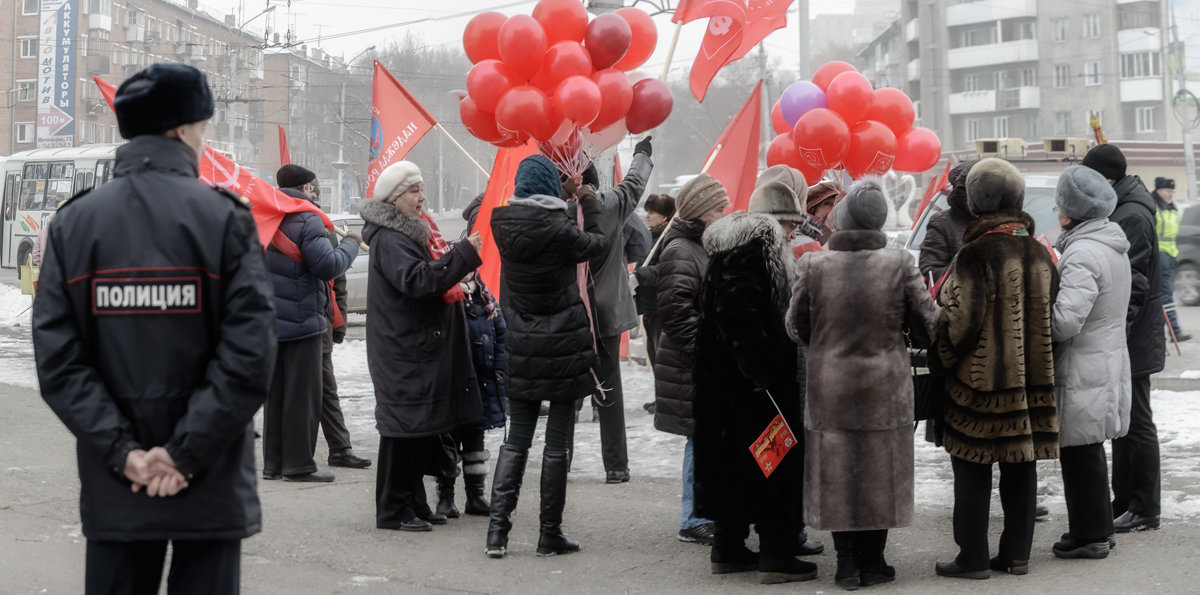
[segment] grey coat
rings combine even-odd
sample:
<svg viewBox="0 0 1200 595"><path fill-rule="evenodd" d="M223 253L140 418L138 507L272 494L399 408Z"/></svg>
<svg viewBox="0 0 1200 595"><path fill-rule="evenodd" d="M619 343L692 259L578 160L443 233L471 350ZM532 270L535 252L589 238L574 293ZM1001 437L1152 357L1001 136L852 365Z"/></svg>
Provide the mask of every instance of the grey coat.
<svg viewBox="0 0 1200 595"><path fill-rule="evenodd" d="M1125 328L1131 281L1131 270L1127 254L1130 244L1120 226L1105 219L1092 219L1063 234L1057 243L1062 255L1057 265L1060 275L1060 289L1052 313L1052 336L1055 343L1055 393L1059 417L1059 444L1064 447L1092 444L1126 435L1130 420L1131 390L1130 360L1126 342Z"/></svg>
<svg viewBox="0 0 1200 595"><path fill-rule="evenodd" d="M902 328L907 326L914 347L928 346L936 330L937 313L912 256L904 251L885 248L887 236L877 231L840 231L832 235L825 251L804 254L798 262L792 300L785 322L792 339L808 344L806 400L804 418L805 439L804 518L814 528L836 531L877 530L910 525L914 500L913 388L910 361Z"/></svg>

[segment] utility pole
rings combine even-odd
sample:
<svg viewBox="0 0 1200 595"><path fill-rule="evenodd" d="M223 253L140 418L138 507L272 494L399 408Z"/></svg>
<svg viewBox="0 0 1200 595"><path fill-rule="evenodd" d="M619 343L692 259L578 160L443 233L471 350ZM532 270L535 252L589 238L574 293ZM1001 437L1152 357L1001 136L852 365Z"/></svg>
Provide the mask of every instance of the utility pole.
<svg viewBox="0 0 1200 595"><path fill-rule="evenodd" d="M1190 201L1196 193L1196 163L1194 149L1192 141L1191 130L1197 123L1192 111L1195 107L1196 98L1187 88L1185 61L1186 53L1185 44L1179 40L1175 10L1175 2L1171 1L1170 8L1171 52L1174 56L1173 64L1179 88L1173 97L1174 113L1181 125L1187 186L1187 193L1184 198Z"/></svg>
<svg viewBox="0 0 1200 595"><path fill-rule="evenodd" d="M338 141L339 148L337 161L332 164L337 170L337 177L336 204L333 208L333 212L345 212L346 208L343 187L343 181L344 171L348 164L344 160L345 103L346 91L346 86L344 76L340 86L339 136Z"/></svg>
<svg viewBox="0 0 1200 595"><path fill-rule="evenodd" d="M797 0L798 12L797 20L799 27L799 66L798 79L807 79L811 77L812 71L810 63L811 39L810 33L809 0Z"/></svg>

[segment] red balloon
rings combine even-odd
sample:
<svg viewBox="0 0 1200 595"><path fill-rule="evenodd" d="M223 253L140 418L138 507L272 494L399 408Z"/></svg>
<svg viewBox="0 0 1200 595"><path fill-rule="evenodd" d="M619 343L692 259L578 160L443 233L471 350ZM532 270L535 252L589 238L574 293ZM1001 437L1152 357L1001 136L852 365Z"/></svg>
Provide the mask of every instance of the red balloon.
<svg viewBox="0 0 1200 595"><path fill-rule="evenodd" d="M498 34L507 17L499 12L484 12L475 16L468 22L463 34L463 46L468 58L473 64L489 59L500 60L500 55L497 43Z"/></svg>
<svg viewBox="0 0 1200 595"><path fill-rule="evenodd" d="M503 61L487 59L477 63L469 72L467 78L467 88L469 96L473 98L478 108L485 111L494 113L501 97L511 89L522 84L521 79Z"/></svg>
<svg viewBox="0 0 1200 595"><path fill-rule="evenodd" d="M871 84L864 76L856 72L844 72L833 79L826 92L828 108L839 113L848 124L853 125L864 119L872 106L874 94Z"/></svg>
<svg viewBox="0 0 1200 595"><path fill-rule="evenodd" d="M462 121L468 132L477 138L486 142L492 143L500 141L506 138L506 134L498 130L494 115L479 108L474 99L468 96L460 102L460 114Z"/></svg>
<svg viewBox="0 0 1200 595"><path fill-rule="evenodd" d="M633 98L633 90L624 73L615 69L605 69L595 73L590 77L597 85L601 91L602 103L599 116L587 127L594 132L599 132L625 117L630 108Z"/></svg>
<svg viewBox="0 0 1200 595"><path fill-rule="evenodd" d="M501 58L524 80L532 78L540 69L548 48L547 36L540 24L529 15L516 15L507 19L500 29L497 40L497 44Z"/></svg>
<svg viewBox="0 0 1200 595"><path fill-rule="evenodd" d="M766 159L768 166L780 165L784 165L795 168L804 164L804 160L796 149L794 141L790 133L785 133L777 136L772 140L768 147Z"/></svg>
<svg viewBox="0 0 1200 595"><path fill-rule="evenodd" d="M561 41L568 41L581 42L588 24L588 15L583 3L578 0L539 0L532 12L532 17L541 24L547 36L548 43L552 45Z"/></svg>
<svg viewBox="0 0 1200 595"><path fill-rule="evenodd" d="M587 26L584 37L584 45L592 59L593 66L599 70L611 68L624 57L629 50L632 42L632 30L628 21L614 13L608 13L596 17Z"/></svg>
<svg viewBox="0 0 1200 595"><path fill-rule="evenodd" d="M777 100L774 104L771 111L771 121L773 130L777 135L789 133L792 129L792 127L788 125L782 114L780 100Z"/></svg>
<svg viewBox="0 0 1200 595"><path fill-rule="evenodd" d="M495 146L502 148L513 148L521 146L527 143L529 139L528 135L524 133L520 133L507 137L502 141L491 143Z"/></svg>
<svg viewBox="0 0 1200 595"><path fill-rule="evenodd" d="M802 172L808 185L812 186L820 182L823 176L825 168L811 168L802 163L796 169Z"/></svg>
<svg viewBox="0 0 1200 595"><path fill-rule="evenodd" d="M565 79L572 76L590 76L593 71L589 55L578 42L568 41L561 41L551 46L546 52L541 69L537 73L530 82L548 93L552 92Z"/></svg>
<svg viewBox="0 0 1200 595"><path fill-rule="evenodd" d="M801 155L803 160L810 169L826 169L834 166L843 159L850 147L850 128L837 113L827 108L813 108L799 117L791 134L796 144L796 149Z"/></svg>
<svg viewBox="0 0 1200 595"><path fill-rule="evenodd" d="M850 129L850 147L842 162L851 177L857 179L870 175L881 175L892 169L897 153L897 142L895 136L888 127L877 121L867 120L857 124Z"/></svg>
<svg viewBox="0 0 1200 595"><path fill-rule="evenodd" d="M638 134L659 126L669 115L673 106L673 98L669 87L659 79L647 78L632 86L633 99L626 116L626 123L628 131L633 134Z"/></svg>
<svg viewBox="0 0 1200 595"><path fill-rule="evenodd" d="M940 141L935 133L927 128L917 127L907 131L897 139L898 146L896 159L893 167L898 171L917 173L927 171L939 162L941 155L941 146Z"/></svg>
<svg viewBox="0 0 1200 595"><path fill-rule="evenodd" d="M554 91L553 98L558 109L568 121L572 122L581 127L586 126L596 119L600 112L602 101L600 88L589 78L585 76L571 76L561 82Z"/></svg>
<svg viewBox="0 0 1200 595"><path fill-rule="evenodd" d="M630 70L642 65L651 57L657 44L657 29L651 17L645 12L639 9L631 7L623 7L613 12L628 22L632 33L630 47L624 56L612 66L620 70Z"/></svg>
<svg viewBox="0 0 1200 595"><path fill-rule="evenodd" d="M854 66L842 61L831 61L824 64L817 69L812 76L811 81L824 91L828 91L828 87L831 81L837 76L845 72L858 72Z"/></svg>
<svg viewBox="0 0 1200 595"><path fill-rule="evenodd" d="M904 92L896 88L884 87L874 91L874 95L871 108L868 112L865 119L878 121L888 126L898 138L911 128L915 118L915 110L912 102Z"/></svg>
<svg viewBox="0 0 1200 595"><path fill-rule="evenodd" d="M554 121L554 109L549 98L538 88L523 84L507 92L500 100L495 113L497 126L502 132L511 133L525 133L540 141L549 140L557 129L559 122Z"/></svg>

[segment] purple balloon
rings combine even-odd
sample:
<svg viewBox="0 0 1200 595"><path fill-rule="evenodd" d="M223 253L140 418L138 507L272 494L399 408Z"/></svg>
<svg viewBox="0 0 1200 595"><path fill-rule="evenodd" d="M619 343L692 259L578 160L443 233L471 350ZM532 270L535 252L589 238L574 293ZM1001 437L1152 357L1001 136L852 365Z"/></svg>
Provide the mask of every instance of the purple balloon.
<svg viewBox="0 0 1200 595"><path fill-rule="evenodd" d="M818 86L809 81L801 81L789 85L782 94L780 104L782 115L789 126L794 126L799 118L805 113L814 108L827 108L826 94Z"/></svg>

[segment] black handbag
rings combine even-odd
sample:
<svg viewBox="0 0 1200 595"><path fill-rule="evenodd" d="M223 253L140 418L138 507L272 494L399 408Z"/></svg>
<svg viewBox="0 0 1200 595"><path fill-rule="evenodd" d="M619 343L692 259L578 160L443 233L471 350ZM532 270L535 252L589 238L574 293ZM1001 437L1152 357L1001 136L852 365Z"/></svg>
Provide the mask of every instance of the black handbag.
<svg viewBox="0 0 1200 595"><path fill-rule="evenodd" d="M905 329L905 340L909 347L910 359L913 372L912 377L913 383L914 421L929 420L940 421L943 415L945 404L948 398L945 387L945 379L944 375L927 372L919 372L918 368L929 365L927 361L921 361L923 357L927 359L929 350L914 350L908 337L907 329Z"/></svg>

